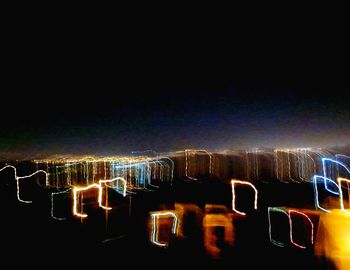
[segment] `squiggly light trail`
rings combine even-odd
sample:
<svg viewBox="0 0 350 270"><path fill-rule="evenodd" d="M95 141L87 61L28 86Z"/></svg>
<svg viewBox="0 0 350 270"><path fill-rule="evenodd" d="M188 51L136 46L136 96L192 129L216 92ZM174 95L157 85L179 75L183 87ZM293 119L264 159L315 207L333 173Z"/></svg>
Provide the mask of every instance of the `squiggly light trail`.
<svg viewBox="0 0 350 270"><path fill-rule="evenodd" d="M234 189L235 184L238 184L247 185L253 188L254 192L254 209L257 209L257 206L258 192L254 185L249 182L245 181L237 180L232 179L234 180L231 180L232 194L232 210L237 213L241 215L246 215L246 213L239 211L236 208L235 202L236 200L235 187Z"/></svg>
<svg viewBox="0 0 350 270"><path fill-rule="evenodd" d="M169 216L173 218L172 225L172 231L171 229L172 234L176 234L178 225L178 219L175 213L174 212L166 211L160 211L151 214L152 223L151 236L151 242L156 245L163 247L167 247L168 245L168 243L163 243L159 242L158 237L158 218L160 217L164 217Z"/></svg>
<svg viewBox="0 0 350 270"><path fill-rule="evenodd" d="M102 185L105 184L115 182L120 182L120 180L123 184L123 193L122 193L125 198L126 194L126 181L125 179L121 177L118 177L113 179L107 180L100 180L99 183L100 185L99 190L99 194L98 198L99 206L104 209L109 210L113 209L112 208L107 206L103 206L102 203L103 188ZM107 186L109 187L108 184Z"/></svg>
<svg viewBox="0 0 350 270"><path fill-rule="evenodd" d="M98 188L96 189L100 190L100 185L96 184L91 184L91 185L84 187L74 187L73 190L73 214L77 216L83 218L85 218L89 215L82 213L84 214L78 213L77 208L77 200L78 202L77 193L79 192L88 190L92 188Z"/></svg>
<svg viewBox="0 0 350 270"><path fill-rule="evenodd" d="M23 203L32 203L32 201L30 201L22 200L20 197L20 193L19 180L32 177L32 176L36 175L36 174L41 172L45 174L46 176L46 184L48 180L48 174L46 171L42 170L38 170L35 172L29 175L25 176L17 176L17 172L16 167L15 167L11 165L7 165L0 169L0 171L1 171L7 168L11 168L14 169L14 174L16 182L17 192L17 197L18 201L22 202Z"/></svg>
<svg viewBox="0 0 350 270"><path fill-rule="evenodd" d="M269 231L269 238L271 243L277 246L281 247L285 247L284 243L277 241L272 238L272 227L271 216L271 212L277 212L285 214L289 219L289 216L285 209L283 208L272 207L268 207L268 213Z"/></svg>
<svg viewBox="0 0 350 270"><path fill-rule="evenodd" d="M293 212L294 213L304 216L309 222L311 226L311 244L315 243L314 242L314 225L310 218L304 213L299 211L290 209L289 211L288 209L288 215L290 227L290 240L292 244L300 248L304 249L307 247L296 243L293 239L293 225L291 216Z"/></svg>
<svg viewBox="0 0 350 270"><path fill-rule="evenodd" d="M187 178L194 180L199 180L198 178L191 176L190 175L189 171L190 163L190 157L191 153L195 153L195 152L207 154L209 157L209 175L213 174L212 173L213 164L213 159L212 155L209 151L202 149L197 150L191 149L186 149L185 152L185 174Z"/></svg>
<svg viewBox="0 0 350 270"><path fill-rule="evenodd" d="M54 214L54 195L58 195L66 193L72 189L70 188L68 188L68 189L64 191L54 192L51 193L51 216L53 219L60 220L66 220L66 218L64 218L56 217Z"/></svg>
<svg viewBox="0 0 350 270"><path fill-rule="evenodd" d="M108 187L107 183L118 182L122 181L123 185L123 195L125 198L126 194L126 180L121 177L117 177L117 178L106 180L101 180L100 179L99 184L92 184L88 186L84 187L74 187L73 190L73 197L74 201L73 206L73 214L80 217L85 218L87 217L87 214L82 214L77 212L77 203L78 199L77 196L78 192L84 191L88 190L92 188L97 188L98 190L98 206L106 210L110 210L113 208L106 206L105 207L102 203L103 188L102 185L106 185Z"/></svg>
<svg viewBox="0 0 350 270"><path fill-rule="evenodd" d="M277 241L272 238L272 227L271 216L271 212L277 212L285 214L288 218L289 228L289 234L290 242L295 246L299 248L304 249L307 247L296 243L293 238L293 228L292 213L294 213L302 216L305 217L311 226L310 243L314 245L314 225L312 221L309 216L302 212L298 210L294 209L288 209L288 210L283 207L268 207L268 211L269 231L269 238L271 243L277 246L281 247L285 247L285 244L281 242Z"/></svg>

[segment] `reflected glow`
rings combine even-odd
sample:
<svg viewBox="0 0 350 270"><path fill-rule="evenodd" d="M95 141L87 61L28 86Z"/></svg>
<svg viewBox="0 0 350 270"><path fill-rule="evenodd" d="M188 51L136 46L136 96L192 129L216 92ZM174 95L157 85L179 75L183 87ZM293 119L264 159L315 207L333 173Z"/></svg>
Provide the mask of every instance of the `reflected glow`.
<svg viewBox="0 0 350 270"><path fill-rule="evenodd" d="M333 210L332 213L327 213L323 212L320 217L318 229L316 236L315 243L315 255L324 257L334 263L335 269L340 270L346 270L350 269L350 229L350 216L346 213L340 210Z"/></svg>

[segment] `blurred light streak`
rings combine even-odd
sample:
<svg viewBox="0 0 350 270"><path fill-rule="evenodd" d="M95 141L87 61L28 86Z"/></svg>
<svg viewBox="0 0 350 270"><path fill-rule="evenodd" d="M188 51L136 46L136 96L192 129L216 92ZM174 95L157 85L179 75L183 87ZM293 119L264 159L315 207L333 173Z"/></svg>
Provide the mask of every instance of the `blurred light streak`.
<svg viewBox="0 0 350 270"><path fill-rule="evenodd" d="M203 219L204 239L204 246L206 251L211 257L216 259L220 258L222 250L218 245L218 237L216 234L216 228L221 227L224 231L223 239L224 243L230 246L234 246L235 240L234 236L233 217L233 213L227 213L228 209L222 205L206 205L205 208L206 212ZM215 212L220 211L220 209L225 213L209 213L213 210Z"/></svg>
<svg viewBox="0 0 350 270"><path fill-rule="evenodd" d="M342 270L346 270L350 269L350 216L346 213L340 210L333 210L332 213L327 213L323 212L320 217L315 242L314 255L320 257L323 261L325 257L326 259L332 262L333 269Z"/></svg>
<svg viewBox="0 0 350 270"><path fill-rule="evenodd" d="M202 226L203 213L201 209L198 205L187 203L175 203L175 210L177 211L178 219L179 223L178 224L179 230L178 230L180 237L184 238L188 236L186 236L184 231L185 215L190 213L195 215L196 219L197 226Z"/></svg>
<svg viewBox="0 0 350 270"><path fill-rule="evenodd" d="M350 183L350 179L349 179L338 177L337 179L339 184L340 202L341 211L345 212L349 214L350 214L350 211L345 209L344 206L343 196L343 192L341 183L344 182L346 182L348 184ZM347 189L348 191L349 192L349 189ZM348 195L349 198L349 193Z"/></svg>

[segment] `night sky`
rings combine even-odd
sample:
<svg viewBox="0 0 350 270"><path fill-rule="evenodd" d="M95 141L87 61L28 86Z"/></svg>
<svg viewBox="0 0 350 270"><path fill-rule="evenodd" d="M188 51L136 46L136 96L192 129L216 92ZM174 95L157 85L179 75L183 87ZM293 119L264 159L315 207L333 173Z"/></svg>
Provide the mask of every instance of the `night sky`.
<svg viewBox="0 0 350 270"><path fill-rule="evenodd" d="M50 154L99 154L103 155L122 154L150 149L163 152L195 148L217 151L228 149L250 149L256 147L330 147L350 143L350 88L349 51L344 34L329 30L308 28L303 33L289 30L268 32L264 31L221 32L209 33L195 30L186 34L167 32L148 33L147 31L133 32L118 41L102 37L81 40L79 35L54 34L44 38L33 33L23 37L23 43L12 44L5 70L2 96L0 138L0 149L1 153Z"/></svg>

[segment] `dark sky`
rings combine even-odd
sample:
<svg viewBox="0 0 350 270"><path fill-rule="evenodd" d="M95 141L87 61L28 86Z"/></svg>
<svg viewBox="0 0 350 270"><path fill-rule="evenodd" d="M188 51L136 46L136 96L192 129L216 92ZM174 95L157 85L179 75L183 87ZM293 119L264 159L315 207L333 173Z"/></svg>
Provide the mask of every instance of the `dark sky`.
<svg viewBox="0 0 350 270"><path fill-rule="evenodd" d="M23 30L21 42L9 43L2 95L0 139L0 152L115 154L141 150L170 151L188 148L204 148L209 150L242 149L257 147L292 147L321 146L326 147L350 143L350 93L349 47L343 32L322 28L318 30L311 27L299 32L291 28L269 32L262 28L253 32L246 30L229 32L189 30L187 34L157 31L151 34L146 28L137 32L129 31L126 37L115 34L113 39L103 33L96 37L88 32L82 38L79 31L68 34L63 32L50 35Z"/></svg>

